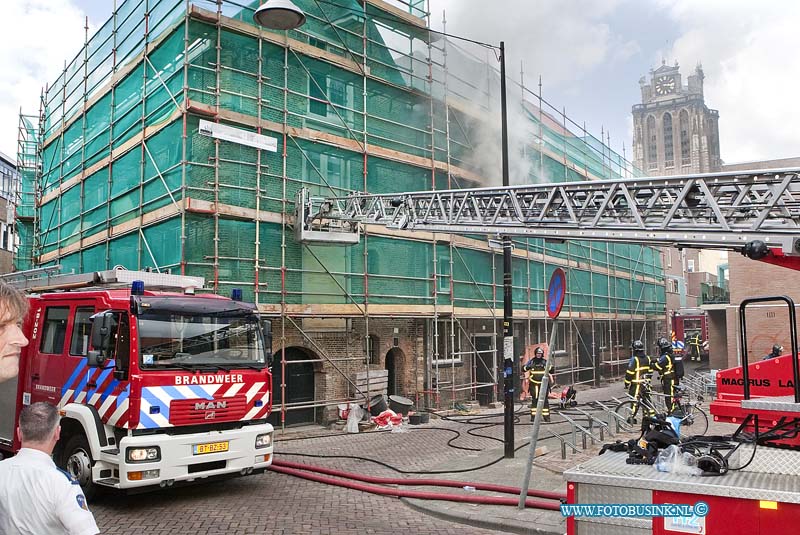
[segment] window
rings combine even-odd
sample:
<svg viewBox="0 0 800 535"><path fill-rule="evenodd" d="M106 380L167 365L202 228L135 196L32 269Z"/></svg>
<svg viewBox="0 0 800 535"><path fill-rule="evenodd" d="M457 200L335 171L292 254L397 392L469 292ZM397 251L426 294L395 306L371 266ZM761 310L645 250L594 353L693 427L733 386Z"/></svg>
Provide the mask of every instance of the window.
<svg viewBox="0 0 800 535"><path fill-rule="evenodd" d="M72 333L70 340L70 355L75 355L86 356L88 352L89 343L91 328L91 317L94 313L94 307L81 307L76 310Z"/></svg>
<svg viewBox="0 0 800 535"><path fill-rule="evenodd" d="M380 364L379 351L379 346L380 346L378 337L374 335L369 335L367 339L367 347L368 351L369 363L375 365Z"/></svg>
<svg viewBox="0 0 800 535"><path fill-rule="evenodd" d="M681 161L682 165L690 165L691 161L691 155L689 131L689 122L687 110L681 110L679 117L680 138L681 146Z"/></svg>
<svg viewBox="0 0 800 535"><path fill-rule="evenodd" d="M701 331L701 321L698 317L698 319L684 319L683 324L685 334L687 331Z"/></svg>
<svg viewBox="0 0 800 535"><path fill-rule="evenodd" d="M694 259L687 259L687 272L691 273L695 271L695 263Z"/></svg>
<svg viewBox="0 0 800 535"><path fill-rule="evenodd" d="M327 42L319 38L313 37L309 37L309 43L310 45L323 50L327 50Z"/></svg>
<svg viewBox="0 0 800 535"><path fill-rule="evenodd" d="M673 123L671 113L665 113L663 117L663 126L664 148L665 167L674 167L674 155L673 132Z"/></svg>
<svg viewBox="0 0 800 535"><path fill-rule="evenodd" d="M657 168L657 137L656 130L655 119L652 115L647 118L646 128L647 130L647 159L650 169Z"/></svg>
<svg viewBox="0 0 800 535"><path fill-rule="evenodd" d="M339 157L331 155L327 155L327 183L333 188L342 188L343 171L344 165L343 159Z"/></svg>
<svg viewBox="0 0 800 535"><path fill-rule="evenodd" d="M48 307L45 315L40 348L40 353L51 354L59 354L63 353L64 346L67 330L67 325L69 313L69 307Z"/></svg>
<svg viewBox="0 0 800 535"><path fill-rule="evenodd" d="M309 113L318 116L329 118L337 122L346 121L352 121L353 112L345 108L352 108L354 101L354 94L353 87L346 82L324 74L312 73L309 83Z"/></svg>
<svg viewBox="0 0 800 535"><path fill-rule="evenodd" d="M450 261L449 254L447 255L442 254L437 257L437 291L448 293L450 290Z"/></svg>
<svg viewBox="0 0 800 535"><path fill-rule="evenodd" d="M347 106L347 85L343 82L339 80L328 78L328 91L331 104L338 106ZM340 114L343 112L337 110Z"/></svg>
<svg viewBox="0 0 800 535"><path fill-rule="evenodd" d="M667 292L672 293L678 293L679 291L679 286L678 281L679 280L670 278L671 279L667 279Z"/></svg>
<svg viewBox="0 0 800 535"><path fill-rule="evenodd" d="M313 74L312 75L309 80L309 113L322 116L327 116L327 98L324 92L326 85L326 77L321 75Z"/></svg>
<svg viewBox="0 0 800 535"><path fill-rule="evenodd" d="M349 173L350 162L343 157L310 149L307 153L307 158L303 160L303 167L304 171L303 180L311 183L320 185L317 195L341 195L348 192L351 178Z"/></svg>

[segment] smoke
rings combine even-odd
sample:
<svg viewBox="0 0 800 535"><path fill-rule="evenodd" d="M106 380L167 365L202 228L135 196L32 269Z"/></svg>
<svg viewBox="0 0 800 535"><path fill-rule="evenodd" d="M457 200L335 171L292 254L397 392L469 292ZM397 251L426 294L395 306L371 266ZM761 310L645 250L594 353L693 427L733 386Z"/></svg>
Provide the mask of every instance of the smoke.
<svg viewBox="0 0 800 535"><path fill-rule="evenodd" d="M511 185L520 185L535 182L544 182L543 177L533 175L534 169L532 152L538 135L538 130L533 122L527 116L528 112L519 101L508 102L508 113L509 181ZM479 174L487 180L482 186L502 186L502 124L499 104L492 109L471 136L472 149L467 159L468 167L479 170Z"/></svg>
<svg viewBox="0 0 800 535"><path fill-rule="evenodd" d="M431 0L431 24L434 29L495 45L504 39L507 57L510 184L520 184L551 181L538 166L539 114L537 97L529 91L523 104L523 91L519 84L520 80L527 89L538 93L538 75L543 75L549 87L561 92L571 92L575 84L586 84L588 75L594 71L628 59L640 51L637 44L614 33L605 21L622 2L615 0L597 2L586 0L573 0L562 2L532 2L528 0L510 0L488 3L483 0ZM475 97L479 105L486 106L486 83L491 84L489 92L492 96L483 128L472 134L473 150L467 161L489 179L487 186L501 185L501 145L499 76L494 73L489 77L486 67L467 69L458 56L459 51L466 51L498 69L496 57L475 45L452 38L453 50L447 55L448 70L459 72L456 77L466 74L471 84L483 89L484 95ZM544 123L567 137L573 135L563 131L561 116L545 106ZM456 83L452 91L458 93L464 87ZM446 9L446 25L441 21Z"/></svg>

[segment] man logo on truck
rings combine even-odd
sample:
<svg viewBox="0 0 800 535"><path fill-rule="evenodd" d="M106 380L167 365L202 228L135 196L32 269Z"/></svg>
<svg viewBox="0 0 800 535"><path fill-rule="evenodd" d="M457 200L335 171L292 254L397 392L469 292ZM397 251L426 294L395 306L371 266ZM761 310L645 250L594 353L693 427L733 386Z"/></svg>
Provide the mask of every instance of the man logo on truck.
<svg viewBox="0 0 800 535"><path fill-rule="evenodd" d="M195 410L213 410L227 407L227 401L209 401L207 402L199 402L194 405Z"/></svg>

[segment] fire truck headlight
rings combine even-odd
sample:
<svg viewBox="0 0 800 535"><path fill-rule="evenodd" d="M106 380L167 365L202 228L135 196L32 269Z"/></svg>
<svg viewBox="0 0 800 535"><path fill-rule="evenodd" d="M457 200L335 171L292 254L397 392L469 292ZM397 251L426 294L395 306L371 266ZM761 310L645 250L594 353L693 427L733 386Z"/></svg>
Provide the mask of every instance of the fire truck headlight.
<svg viewBox="0 0 800 535"><path fill-rule="evenodd" d="M269 447L272 445L272 435L270 432L265 434L261 434L256 437L255 444L255 448L259 449Z"/></svg>
<svg viewBox="0 0 800 535"><path fill-rule="evenodd" d="M157 445L152 447L134 448L127 448L126 453L126 461L135 463L140 462L151 462L161 460L160 449Z"/></svg>

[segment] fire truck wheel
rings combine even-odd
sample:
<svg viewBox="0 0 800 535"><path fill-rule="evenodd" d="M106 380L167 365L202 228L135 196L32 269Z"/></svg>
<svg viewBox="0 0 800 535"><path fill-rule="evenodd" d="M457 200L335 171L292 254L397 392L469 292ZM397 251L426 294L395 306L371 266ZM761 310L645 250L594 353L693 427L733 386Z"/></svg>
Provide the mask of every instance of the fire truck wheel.
<svg viewBox="0 0 800 535"><path fill-rule="evenodd" d="M96 495L97 488L92 479L92 467L94 463L88 441L84 435L80 434L76 434L69 438L66 443L64 448L60 465L65 470L78 481L87 499L90 499Z"/></svg>

